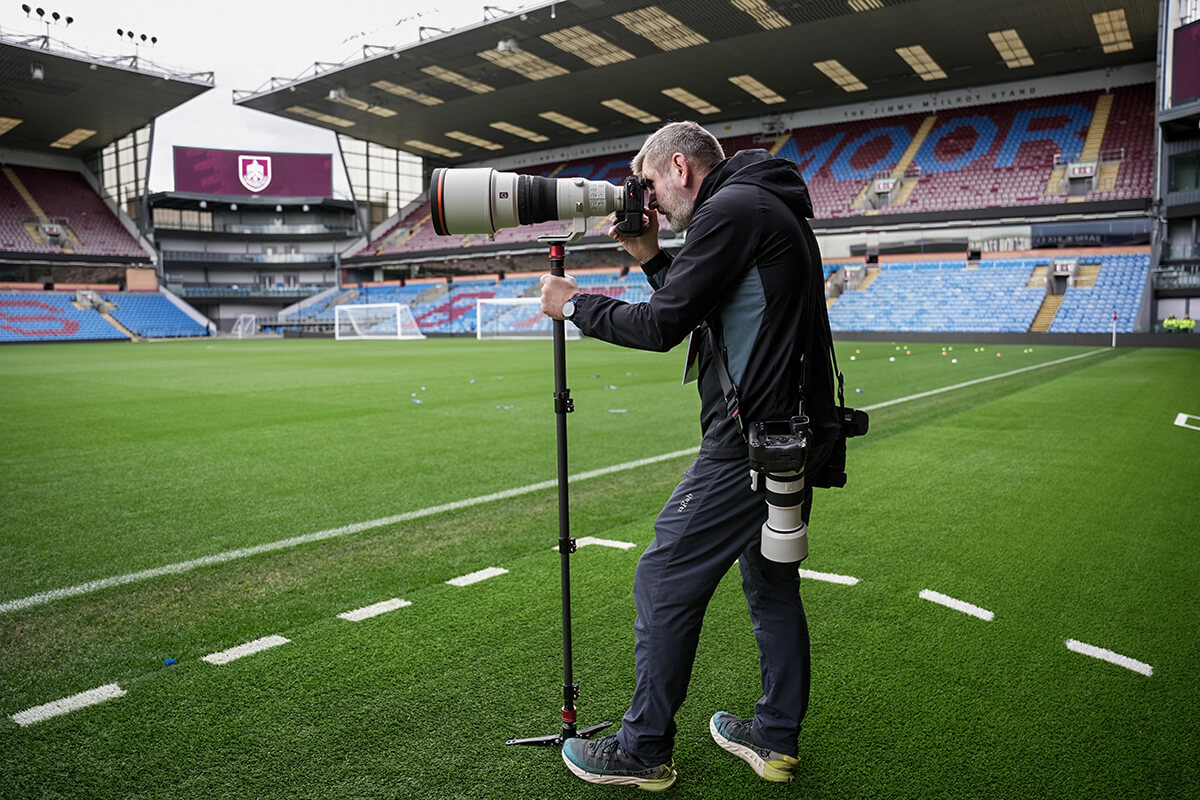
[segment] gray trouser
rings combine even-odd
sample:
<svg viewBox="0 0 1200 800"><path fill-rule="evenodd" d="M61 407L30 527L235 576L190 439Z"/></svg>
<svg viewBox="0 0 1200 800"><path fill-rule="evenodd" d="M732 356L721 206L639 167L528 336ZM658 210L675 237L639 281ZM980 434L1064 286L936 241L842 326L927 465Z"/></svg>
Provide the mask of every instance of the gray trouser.
<svg viewBox="0 0 1200 800"><path fill-rule="evenodd" d="M809 633L799 591L798 564L778 564L764 559L760 551L761 527L767 516L764 494L751 492L748 463L744 460L721 461L700 457L692 464L655 523L655 538L639 560L634 585L637 619L635 623L636 689L617 738L624 749L645 762L659 764L671 757L676 728L673 717L685 699L705 610L720 580L737 559L760 654L762 696L755 707L754 734L760 745L785 754L797 754L797 739L808 704L810 677ZM811 490L806 490L805 520L811 499Z"/></svg>

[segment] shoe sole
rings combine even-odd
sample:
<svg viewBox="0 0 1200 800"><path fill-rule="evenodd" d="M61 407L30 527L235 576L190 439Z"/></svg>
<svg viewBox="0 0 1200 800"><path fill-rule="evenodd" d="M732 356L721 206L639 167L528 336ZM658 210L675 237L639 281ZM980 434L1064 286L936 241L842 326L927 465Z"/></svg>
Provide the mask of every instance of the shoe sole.
<svg viewBox="0 0 1200 800"><path fill-rule="evenodd" d="M709 724L710 732L715 742L723 749L739 758L751 766L757 775L765 780L772 782L791 782L794 777L792 773L781 770L765 761L755 750L727 738L720 733L714 715Z"/></svg>
<svg viewBox="0 0 1200 800"><path fill-rule="evenodd" d="M564 749L562 753L563 761L571 772L579 778L587 782L606 785L629 786L650 791L662 791L671 787L677 779L677 773L673 768L668 777L656 779L641 779L630 776L610 775L590 772L575 764L568 756Z"/></svg>

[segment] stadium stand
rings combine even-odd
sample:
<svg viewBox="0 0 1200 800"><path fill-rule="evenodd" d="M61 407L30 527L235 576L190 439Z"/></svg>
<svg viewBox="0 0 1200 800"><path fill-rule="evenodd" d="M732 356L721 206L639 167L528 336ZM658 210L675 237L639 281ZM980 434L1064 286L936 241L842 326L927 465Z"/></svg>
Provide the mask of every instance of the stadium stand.
<svg viewBox="0 0 1200 800"><path fill-rule="evenodd" d="M79 341L109 339L127 339L128 337L94 310L75 307L73 293L53 292L0 292L0 342L63 341Z"/></svg>
<svg viewBox="0 0 1200 800"><path fill-rule="evenodd" d="M1148 277L1150 262L1150 252L1136 253L1116 253L1080 257L1079 266L1086 280L1076 280L1075 284L1067 289L1058 313L1049 329L1050 333L1107 333L1113 330L1114 313L1117 333L1132 333Z"/></svg>
<svg viewBox="0 0 1200 800"><path fill-rule="evenodd" d="M1150 197L1153 187L1153 85L1121 87L1108 94L1095 91L990 104L945 111L828 124L796 130L774 142L755 136L730 137L722 142L728 154L749 147L765 147L796 162L807 180L817 219L874 214L913 214L986 208L1060 204L1077 200L1118 200ZM553 222L498 231L493 240L481 235L438 237L431 227L429 203L424 203L399 220L359 254L400 255L477 247L487 244L528 244L543 234L562 232L566 224ZM627 175L632 152L554 163L521 171L553 178L578 177L619 182ZM1056 161L1086 156L1100 161L1094 188L1076 197L1067 195L1067 181L1056 179ZM873 180L882 177L895 179L895 190L881 203L872 200ZM604 222L594 220L588 236L602 235ZM1094 153L1085 149L1094 134Z"/></svg>
<svg viewBox="0 0 1200 800"><path fill-rule="evenodd" d="M122 225L80 173L76 172L27 166L13 166L4 169L5 180L0 180L0 184L6 184L0 202L4 209L6 234L12 227L11 220L16 216L22 223L31 220L60 223L62 230L61 243L57 245L39 242L21 225L35 252L66 252L84 255L147 259L147 255L134 238ZM11 201L14 194L19 203ZM7 236L3 245L8 248Z"/></svg>
<svg viewBox="0 0 1200 800"><path fill-rule="evenodd" d="M206 328L174 305L164 296L157 294L120 293L103 295L103 299L114 306L109 313L135 335L147 338L168 338L206 336Z"/></svg>
<svg viewBox="0 0 1200 800"><path fill-rule="evenodd" d="M1049 330L1053 333L1105 333L1111 331L1113 310L1118 313L1118 332L1130 332L1146 288L1150 254L1147 248L1116 248L1085 253L1050 250L981 258L976 266L962 258L935 260L925 256L881 256L878 277L863 288L843 292L830 307L831 328L841 332L869 332L878 331L956 333L970 332L1021 333L1029 331L1048 293L1044 282L1030 281L1035 274L1044 276L1046 266L1056 259L1075 256L1079 261L1078 269Z"/></svg>

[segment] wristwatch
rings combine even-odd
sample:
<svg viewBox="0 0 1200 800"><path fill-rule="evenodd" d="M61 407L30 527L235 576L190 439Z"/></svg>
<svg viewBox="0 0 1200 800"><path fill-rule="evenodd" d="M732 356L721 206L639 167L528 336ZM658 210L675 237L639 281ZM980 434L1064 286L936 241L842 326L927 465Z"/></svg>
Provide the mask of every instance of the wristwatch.
<svg viewBox="0 0 1200 800"><path fill-rule="evenodd" d="M561 316L565 319L571 319L575 313L576 309L576 300L580 297L580 293L576 293L562 305L561 312Z"/></svg>

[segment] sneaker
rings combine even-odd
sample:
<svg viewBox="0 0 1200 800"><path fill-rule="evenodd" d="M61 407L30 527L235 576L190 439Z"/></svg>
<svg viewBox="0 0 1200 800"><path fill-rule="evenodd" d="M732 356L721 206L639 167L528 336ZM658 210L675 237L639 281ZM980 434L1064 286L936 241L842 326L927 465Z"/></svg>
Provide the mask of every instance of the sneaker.
<svg viewBox="0 0 1200 800"><path fill-rule="evenodd" d="M726 712L717 712L710 720L710 731L713 738L719 746L748 763L760 777L772 782L789 782L793 780L793 772L799 762L798 758L760 747L755 740L752 730L752 720L742 719Z"/></svg>
<svg viewBox="0 0 1200 800"><path fill-rule="evenodd" d="M620 747L615 734L592 740L577 738L566 739L562 747L562 757L569 770L583 780L599 784L630 786L652 791L660 791L670 788L676 780L677 774L672 760L656 766L648 766L636 759Z"/></svg>

